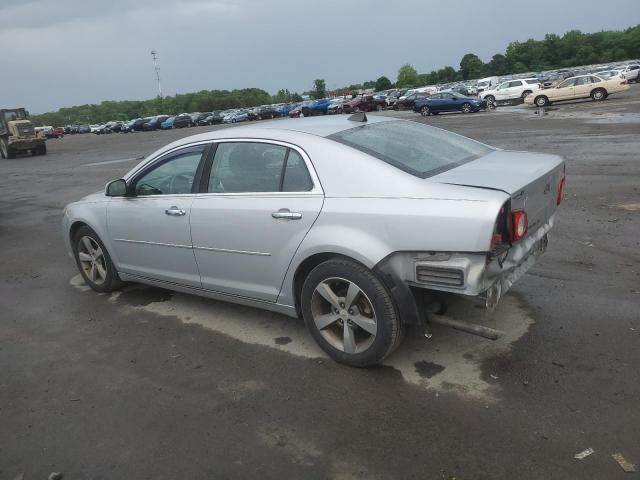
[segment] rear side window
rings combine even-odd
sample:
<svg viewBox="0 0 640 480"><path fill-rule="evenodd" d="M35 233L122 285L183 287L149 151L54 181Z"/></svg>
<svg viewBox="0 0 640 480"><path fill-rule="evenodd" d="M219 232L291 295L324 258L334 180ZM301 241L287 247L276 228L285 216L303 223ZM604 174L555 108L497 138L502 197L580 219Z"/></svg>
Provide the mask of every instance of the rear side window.
<svg viewBox="0 0 640 480"><path fill-rule="evenodd" d="M518 80L519 81L513 81L509 83L509 87L518 87L522 85L522 82Z"/></svg>
<svg viewBox="0 0 640 480"><path fill-rule="evenodd" d="M356 149L379 159L413 175L424 179L476 159L494 150L490 147L465 137L419 123L408 121L389 121L360 126L332 134L328 138Z"/></svg>
<svg viewBox="0 0 640 480"><path fill-rule="evenodd" d="M244 193L267 192L299 192L312 190L313 185L305 163L299 153L284 146L267 143L249 142L224 142L217 146L208 186L208 193Z"/></svg>
<svg viewBox="0 0 640 480"><path fill-rule="evenodd" d="M541 83L536 79L530 79L525 81L527 82L525 83L530 84L536 84Z"/></svg>
<svg viewBox="0 0 640 480"><path fill-rule="evenodd" d="M311 191L313 184L304 161L300 154L296 151L290 149L287 157L286 158L286 165L284 171L282 187L281 191L286 192L298 192Z"/></svg>

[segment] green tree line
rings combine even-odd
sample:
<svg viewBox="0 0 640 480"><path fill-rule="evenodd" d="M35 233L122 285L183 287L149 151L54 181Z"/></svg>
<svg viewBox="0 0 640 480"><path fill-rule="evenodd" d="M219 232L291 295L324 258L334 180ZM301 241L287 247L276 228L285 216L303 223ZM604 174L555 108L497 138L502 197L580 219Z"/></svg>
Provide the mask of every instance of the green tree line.
<svg viewBox="0 0 640 480"><path fill-rule="evenodd" d="M104 101L99 104L91 104L62 108L57 111L31 116L36 124L60 126L79 123L101 123L113 120L128 120L134 118L152 116L162 114L177 114L185 112L224 110L232 108L251 107L267 104L289 102L302 100L301 96L286 89L279 90L274 96L261 89L253 88L234 90L204 90L197 92L138 101Z"/></svg>
<svg viewBox="0 0 640 480"><path fill-rule="evenodd" d="M352 93L357 90L370 88L382 90L394 87L413 87L515 73L532 72L598 63L606 63L640 58L640 25L621 31L604 31L592 33L583 33L577 30L570 31L561 36L554 34L546 34L543 40L530 39L524 42L511 42L503 53L496 53L487 64L472 52L464 55L457 70L450 65L421 75L409 64L400 67L395 85L385 76L358 84L353 84L337 90L339 94ZM32 116L37 124L59 126L74 123L94 123L164 114L175 114L185 112L220 110L243 107L251 107L270 103L293 102L303 100L300 95L281 88L274 96L257 87L237 90L208 90L140 101L105 101L101 103L62 108L57 111ZM309 93L314 99L326 96L326 85L324 79L316 79Z"/></svg>
<svg viewBox="0 0 640 480"><path fill-rule="evenodd" d="M399 88L423 86L484 77L529 72L534 72L592 64L607 63L640 58L640 25L621 31L604 31L592 33L583 33L577 30L570 31L561 36L554 34L546 34L543 40L530 39L524 42L511 42L504 52L493 55L490 61L485 64L476 54L468 53L463 56L457 70L450 65L427 73L418 73L412 65L406 64L399 69L395 86ZM379 87L381 81L389 81L385 76L376 80L348 86L345 90L356 90L364 88L384 89Z"/></svg>

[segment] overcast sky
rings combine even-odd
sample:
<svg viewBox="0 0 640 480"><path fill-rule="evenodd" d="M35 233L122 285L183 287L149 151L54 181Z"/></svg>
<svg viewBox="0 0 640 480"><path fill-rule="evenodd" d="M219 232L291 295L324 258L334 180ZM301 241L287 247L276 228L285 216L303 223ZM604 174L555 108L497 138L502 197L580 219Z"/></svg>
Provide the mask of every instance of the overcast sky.
<svg viewBox="0 0 640 480"><path fill-rule="evenodd" d="M36 114L62 107L111 100L152 98L157 92L150 50L159 52L162 85L165 95L208 89L260 87L274 94L280 87L300 92L311 88L314 78L325 78L328 89L386 76L394 81L400 65L411 62L421 74L449 64L457 69L462 55L471 51L487 62L494 53L502 52L511 40L541 39L547 31L561 34L574 28L589 32L630 27L640 23L640 0L314 0L0 0L0 44L2 48L0 75L0 106L8 107L23 106Z"/></svg>

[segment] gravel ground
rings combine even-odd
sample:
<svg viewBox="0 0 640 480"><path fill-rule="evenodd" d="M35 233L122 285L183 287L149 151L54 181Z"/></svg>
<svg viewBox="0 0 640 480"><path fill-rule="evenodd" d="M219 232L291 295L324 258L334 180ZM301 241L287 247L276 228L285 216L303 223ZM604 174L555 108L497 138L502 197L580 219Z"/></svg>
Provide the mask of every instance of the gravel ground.
<svg viewBox="0 0 640 480"><path fill-rule="evenodd" d="M431 340L410 337L381 368L358 370L334 364L315 347L301 322L266 312L134 285L115 295L96 295L83 285L62 243L60 221L64 205L94 191L131 168L139 157L177 138L215 127L108 136L80 135L49 141L47 157L26 157L0 162L0 478L44 479L53 471L62 471L68 479L281 478L447 479L636 478L622 469L610 455L619 452L630 462L640 465L640 193L640 85L600 103L587 101L560 104L542 113L520 105L470 115L450 114L424 118L410 112L389 112L384 114L424 121L500 147L562 154L567 160L567 198L560 208L548 252L504 299L493 317L462 301L452 307L449 316L474 319L505 330L505 336L496 342L437 327ZM573 456L590 446L596 452L580 461Z"/></svg>

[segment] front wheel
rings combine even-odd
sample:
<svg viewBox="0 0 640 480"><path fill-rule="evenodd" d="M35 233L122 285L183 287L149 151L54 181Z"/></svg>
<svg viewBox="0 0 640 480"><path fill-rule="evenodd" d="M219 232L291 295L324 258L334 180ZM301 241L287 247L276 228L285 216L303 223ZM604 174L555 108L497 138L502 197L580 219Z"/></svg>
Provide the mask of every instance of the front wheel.
<svg viewBox="0 0 640 480"><path fill-rule="evenodd" d="M431 114L430 110L428 106L423 106L420 111L421 115L424 116L428 116Z"/></svg>
<svg viewBox="0 0 640 480"><path fill-rule="evenodd" d="M104 245L95 231L87 226L82 226L75 234L72 241L74 255L78 268L86 283L95 291L102 293L110 292L121 287L123 283L118 276L116 269Z"/></svg>
<svg viewBox="0 0 640 480"><path fill-rule="evenodd" d="M591 98L595 101L599 101L604 100L607 96L607 91L602 88L597 88L591 92Z"/></svg>
<svg viewBox="0 0 640 480"><path fill-rule="evenodd" d="M366 367L378 364L395 349L400 340L402 327L390 294L384 285L369 269L348 259L335 258L322 263L312 270L304 282L300 299L303 316L308 329L321 348L337 362L356 367Z"/></svg>
<svg viewBox="0 0 640 480"><path fill-rule="evenodd" d="M465 102L466 103L463 103L461 107L461 111L466 114L471 112L472 108L470 104Z"/></svg>
<svg viewBox="0 0 640 480"><path fill-rule="evenodd" d="M539 96L535 98L534 102L536 106L540 107L544 107L548 105L549 103L549 101L547 97L543 95L544 96Z"/></svg>
<svg viewBox="0 0 640 480"><path fill-rule="evenodd" d="M487 95L484 99L487 103L489 105L493 105L495 102L495 97L491 95Z"/></svg>

